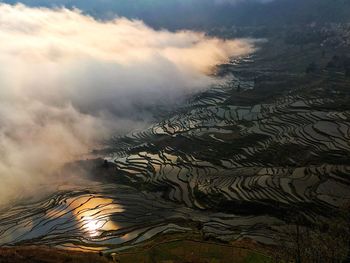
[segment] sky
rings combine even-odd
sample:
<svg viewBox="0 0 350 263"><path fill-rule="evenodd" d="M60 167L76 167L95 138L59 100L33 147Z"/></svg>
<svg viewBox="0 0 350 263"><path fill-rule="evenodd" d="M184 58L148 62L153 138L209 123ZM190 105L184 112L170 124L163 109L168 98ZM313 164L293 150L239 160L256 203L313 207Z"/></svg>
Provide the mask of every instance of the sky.
<svg viewBox="0 0 350 263"><path fill-rule="evenodd" d="M104 140L113 135L146 125L150 120L146 109L158 105L169 106L193 94L207 89L212 85L222 80L213 78L210 74L216 65L227 61L229 57L245 56L255 51L255 41L247 39L224 40L206 36L203 32L185 31L172 32L165 30L156 30L146 25L142 21L123 18L106 21L97 20L77 10L40 8L34 8L23 5L14 5L0 4L0 174L1 178L0 191L0 206L15 200L20 195L24 197L36 191L40 185L54 182L56 170L66 163L81 158Z"/></svg>

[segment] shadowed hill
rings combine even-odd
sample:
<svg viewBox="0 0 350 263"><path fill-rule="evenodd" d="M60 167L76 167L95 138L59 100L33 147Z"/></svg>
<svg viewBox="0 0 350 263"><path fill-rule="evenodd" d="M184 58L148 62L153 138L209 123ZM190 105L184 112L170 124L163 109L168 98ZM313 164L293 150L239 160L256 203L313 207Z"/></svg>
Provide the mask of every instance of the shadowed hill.
<svg viewBox="0 0 350 263"><path fill-rule="evenodd" d="M123 0L115 1L109 0L103 1L59 0L50 1L46 0L24 0L20 1L8 0L3 2L12 3L21 2L27 5L36 6L65 6L69 8L76 7L94 16L105 19L114 17L116 14L132 18L138 18L155 27L162 27L171 29L186 28L208 28L214 26L229 26L233 25L248 26L262 25L275 26L310 23L315 22L319 23L340 22L350 22L350 1L346 0L279 0L264 2L253 0L241 1L237 4L228 3L231 1L222 1L220 5L218 1L210 0L174 0L170 1L150 0L141 0L129 1Z"/></svg>

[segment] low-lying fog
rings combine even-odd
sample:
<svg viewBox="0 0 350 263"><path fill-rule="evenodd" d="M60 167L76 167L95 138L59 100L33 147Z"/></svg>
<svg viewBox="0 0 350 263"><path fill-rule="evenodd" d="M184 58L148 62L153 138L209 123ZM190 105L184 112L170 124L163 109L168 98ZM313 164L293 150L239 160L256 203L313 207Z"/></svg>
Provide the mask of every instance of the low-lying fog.
<svg viewBox="0 0 350 263"><path fill-rule="evenodd" d="M245 55L254 51L253 40L223 40L208 37L199 32L182 31L175 33L163 30L157 31L147 26L141 21L133 21L123 18L103 22L82 14L79 10L32 8L21 5L13 6L0 3L0 205L5 205L17 198L36 193L40 185L48 183L54 185L59 183L51 174L63 164L81 157L115 132L122 132L144 125L148 121L146 112L139 109L157 105L170 105L193 93L206 89L217 80L208 75L214 66L232 57Z"/></svg>

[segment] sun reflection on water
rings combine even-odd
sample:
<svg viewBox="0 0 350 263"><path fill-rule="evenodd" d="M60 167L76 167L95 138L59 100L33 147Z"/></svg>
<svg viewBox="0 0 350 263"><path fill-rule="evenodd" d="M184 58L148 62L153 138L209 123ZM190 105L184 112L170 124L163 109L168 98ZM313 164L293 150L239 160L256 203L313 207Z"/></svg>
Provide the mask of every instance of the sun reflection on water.
<svg viewBox="0 0 350 263"><path fill-rule="evenodd" d="M114 231L120 228L116 222L111 219L111 215L125 211L119 204L115 203L112 199L89 195L89 196L80 197L72 202L69 207L73 209L73 213L80 225L85 234L91 237L96 237L100 235L106 231Z"/></svg>
<svg viewBox="0 0 350 263"><path fill-rule="evenodd" d="M83 223L84 221L84 226L88 231L89 235L92 237L98 236L103 228L103 226L105 222L99 221L89 217L82 219Z"/></svg>

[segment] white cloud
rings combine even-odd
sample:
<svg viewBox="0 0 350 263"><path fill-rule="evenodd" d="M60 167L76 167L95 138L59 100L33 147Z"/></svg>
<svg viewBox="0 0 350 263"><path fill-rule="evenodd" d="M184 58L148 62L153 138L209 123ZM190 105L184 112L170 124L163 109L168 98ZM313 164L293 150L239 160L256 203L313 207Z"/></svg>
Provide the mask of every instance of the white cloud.
<svg viewBox="0 0 350 263"><path fill-rule="evenodd" d="M30 8L23 5L15 6L0 4L0 178L0 204L15 196L17 192L26 193L37 185L52 179L49 175L61 165L85 153L101 140L110 136L112 132L137 125L133 119L140 114L139 108L160 104L166 105L187 95L206 88L216 81L207 75L215 65L224 61L229 57L247 54L254 50L252 40L223 40L207 37L202 33L186 31L174 33L167 31L157 31L148 27L140 21L132 21L122 18L106 22L98 21L75 10L60 9Z"/></svg>

